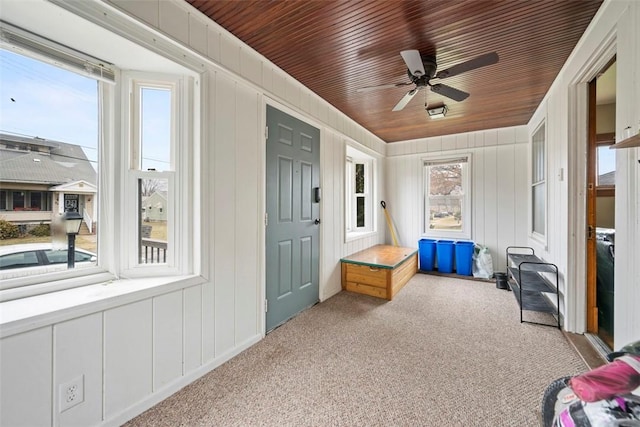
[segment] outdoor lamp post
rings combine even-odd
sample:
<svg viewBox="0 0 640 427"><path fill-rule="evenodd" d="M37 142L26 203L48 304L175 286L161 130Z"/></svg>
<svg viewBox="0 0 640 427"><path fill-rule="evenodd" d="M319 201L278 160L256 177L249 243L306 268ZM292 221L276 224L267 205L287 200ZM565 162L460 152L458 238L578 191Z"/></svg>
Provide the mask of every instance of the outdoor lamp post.
<svg viewBox="0 0 640 427"><path fill-rule="evenodd" d="M64 214L65 229L68 239L68 258L67 262L68 268L74 268L75 262L75 238L79 231L83 217L78 212L68 211Z"/></svg>

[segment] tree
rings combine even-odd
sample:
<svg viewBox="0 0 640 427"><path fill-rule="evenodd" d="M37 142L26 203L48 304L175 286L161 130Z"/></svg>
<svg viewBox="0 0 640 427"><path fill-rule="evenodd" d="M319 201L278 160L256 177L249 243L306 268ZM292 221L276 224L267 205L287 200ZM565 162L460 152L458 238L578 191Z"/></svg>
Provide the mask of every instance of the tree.
<svg viewBox="0 0 640 427"><path fill-rule="evenodd" d="M158 179L142 179L141 181L140 188L141 196L146 197L151 195L156 192L160 191L165 190L166 183L162 180Z"/></svg>
<svg viewBox="0 0 640 427"><path fill-rule="evenodd" d="M456 191L461 189L462 185L462 168L460 164L447 164L430 167L430 187L429 189L430 195L450 195Z"/></svg>

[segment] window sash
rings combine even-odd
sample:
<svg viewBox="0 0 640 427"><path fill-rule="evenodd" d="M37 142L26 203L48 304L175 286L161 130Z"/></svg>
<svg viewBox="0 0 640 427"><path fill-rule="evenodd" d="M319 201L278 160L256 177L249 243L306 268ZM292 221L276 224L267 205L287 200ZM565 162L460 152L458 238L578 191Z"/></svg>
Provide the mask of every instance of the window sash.
<svg viewBox="0 0 640 427"><path fill-rule="evenodd" d="M536 130L532 136L531 163L531 233L541 236L546 236L546 142L545 125L543 122Z"/></svg>
<svg viewBox="0 0 640 427"><path fill-rule="evenodd" d="M423 234L436 237L465 238L471 238L471 214L470 191L471 187L469 166L470 162L470 154L468 155L429 159L422 159L424 175L424 189ZM432 183L431 170L434 167L450 165L455 165L459 163L461 170L460 185L461 189L459 194L431 194L431 187ZM458 201L455 205L460 205L460 213L454 212L452 213L447 210L446 216L448 224L446 228L432 228L432 209L434 202L447 201Z"/></svg>
<svg viewBox="0 0 640 427"><path fill-rule="evenodd" d="M354 160L351 156L346 158L346 203L347 232L358 232L367 231L372 228L372 217L370 196L371 178L371 161L358 159ZM358 179L358 172L362 172L362 180Z"/></svg>
<svg viewBox="0 0 640 427"><path fill-rule="evenodd" d="M124 224L124 236L135 236L135 239L127 239L126 247L122 251L123 274L133 277L138 277L159 274L168 275L181 274L191 271L192 262L188 254L189 250L180 250L187 247L183 241L189 238L188 233L190 229L186 216L191 194L186 186L188 179L193 176L190 172L192 155L189 149L181 149L189 140L189 128L186 122L192 98L188 91L193 90L191 79L181 76L135 72L127 72L123 74L128 93L128 126L131 139L126 154L127 158L125 162L128 166L124 180L128 183L125 198L132 219ZM169 170L141 170L143 150L142 131L141 88L156 88L171 90L170 165ZM149 239L145 237L141 219L143 215L139 189L139 179L162 180L167 182L167 204L162 213L166 218L166 242L155 242L150 246L142 248L143 238L147 244ZM146 262L141 255L143 251L160 250L159 262ZM151 212L158 213L154 207ZM160 249L155 243L161 244Z"/></svg>

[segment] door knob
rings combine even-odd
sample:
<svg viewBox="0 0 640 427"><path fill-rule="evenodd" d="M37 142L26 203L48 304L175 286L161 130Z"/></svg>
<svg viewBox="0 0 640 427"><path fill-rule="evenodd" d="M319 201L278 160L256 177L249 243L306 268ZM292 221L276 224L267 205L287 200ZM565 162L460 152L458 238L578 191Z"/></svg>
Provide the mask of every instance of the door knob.
<svg viewBox="0 0 640 427"><path fill-rule="evenodd" d="M320 219L316 218L314 221L315 226L316 225L320 224L321 220L320 222Z"/></svg>

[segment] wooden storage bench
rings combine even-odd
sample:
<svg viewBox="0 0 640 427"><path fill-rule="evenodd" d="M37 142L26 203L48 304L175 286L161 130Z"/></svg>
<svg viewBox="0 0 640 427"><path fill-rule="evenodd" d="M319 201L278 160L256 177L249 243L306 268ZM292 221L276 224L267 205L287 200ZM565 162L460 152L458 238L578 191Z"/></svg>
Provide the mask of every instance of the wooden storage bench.
<svg viewBox="0 0 640 427"><path fill-rule="evenodd" d="M349 291L391 300L418 270L417 249L382 245L377 245L341 259L342 273L342 289Z"/></svg>

